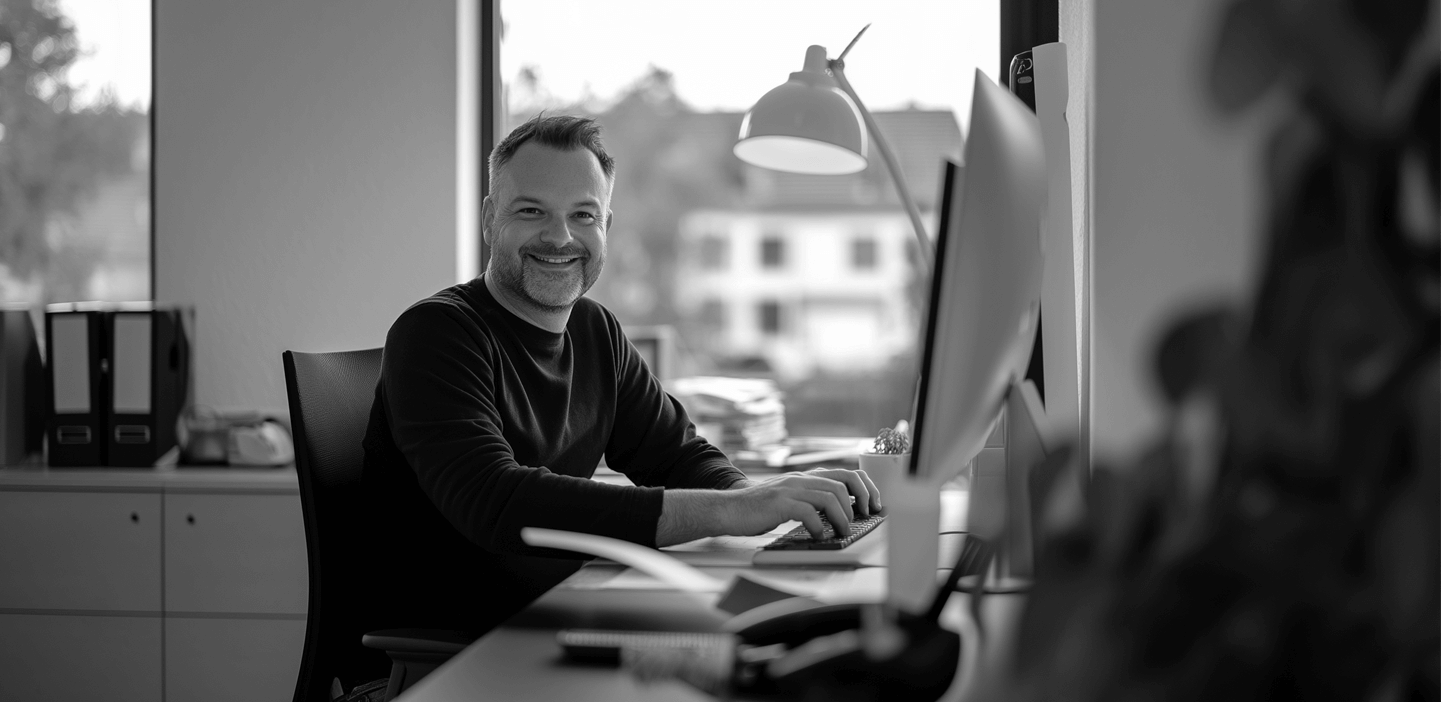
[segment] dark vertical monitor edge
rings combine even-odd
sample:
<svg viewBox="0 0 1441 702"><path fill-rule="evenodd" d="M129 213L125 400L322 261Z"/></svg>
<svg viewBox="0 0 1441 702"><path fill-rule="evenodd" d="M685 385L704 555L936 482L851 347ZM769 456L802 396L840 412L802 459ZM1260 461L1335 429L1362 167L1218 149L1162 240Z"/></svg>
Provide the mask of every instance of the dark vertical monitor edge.
<svg viewBox="0 0 1441 702"><path fill-rule="evenodd" d="M947 242L955 205L956 182L959 176L959 166L949 159L944 159L940 213L936 241L936 249L933 256L934 268L931 273L926 325L922 341L922 355L915 413L912 431L912 445L909 475L914 476L919 474L920 449L931 369L934 362L934 349L940 298L945 267L941 263L945 261Z"/></svg>

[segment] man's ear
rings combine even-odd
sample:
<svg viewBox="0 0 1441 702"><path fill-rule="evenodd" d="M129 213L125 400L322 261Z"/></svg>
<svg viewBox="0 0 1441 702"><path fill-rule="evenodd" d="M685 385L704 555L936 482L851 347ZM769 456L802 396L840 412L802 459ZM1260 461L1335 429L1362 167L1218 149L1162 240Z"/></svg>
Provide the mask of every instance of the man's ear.
<svg viewBox="0 0 1441 702"><path fill-rule="evenodd" d="M605 222L605 229L607 233L613 223L614 215L613 211L608 210L606 215Z"/></svg>
<svg viewBox="0 0 1441 702"><path fill-rule="evenodd" d="M492 246L492 232L495 213L495 206L493 200L489 195L483 199L481 216L482 240L486 246Z"/></svg>

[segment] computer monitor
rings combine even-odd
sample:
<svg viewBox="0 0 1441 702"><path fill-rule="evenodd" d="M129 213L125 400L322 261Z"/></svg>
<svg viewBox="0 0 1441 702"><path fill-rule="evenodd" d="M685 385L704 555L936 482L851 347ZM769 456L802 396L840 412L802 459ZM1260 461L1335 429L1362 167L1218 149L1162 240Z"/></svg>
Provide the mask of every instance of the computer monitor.
<svg viewBox="0 0 1441 702"><path fill-rule="evenodd" d="M677 375L677 335L675 329L668 325L630 327L626 329L627 338L640 354L655 377L663 382L673 380Z"/></svg>
<svg viewBox="0 0 1441 702"><path fill-rule="evenodd" d="M965 148L965 169L957 195L950 198L954 211L945 216L949 229L939 238L922 355L921 378L913 436L912 476L929 481L943 480L960 472L980 451L1000 415L1010 386L1024 376L1034 341L1040 307L1042 276L1040 218L1047 191L1045 162L1038 119L1022 102L977 71L975 75L970 131Z"/></svg>
<svg viewBox="0 0 1441 702"><path fill-rule="evenodd" d="M938 553L939 486L976 460L969 501L968 531L996 545L999 563L1015 563L1015 550L1002 541L1009 518L1020 516L1020 510L1007 508L1008 495L1024 497L1025 491L1007 490L1012 476L1006 464L1023 457L1009 445L1003 454L980 454L1008 403L1044 415L1038 401L1027 408L1020 390L1037 331L1042 288L1041 215L1047 192L1046 168L1038 119L1021 101L976 71L969 133L966 143L964 172L942 197L944 230L938 235L914 422L911 478L884 498L891 513L888 535L888 599L898 607L913 610L932 599Z"/></svg>

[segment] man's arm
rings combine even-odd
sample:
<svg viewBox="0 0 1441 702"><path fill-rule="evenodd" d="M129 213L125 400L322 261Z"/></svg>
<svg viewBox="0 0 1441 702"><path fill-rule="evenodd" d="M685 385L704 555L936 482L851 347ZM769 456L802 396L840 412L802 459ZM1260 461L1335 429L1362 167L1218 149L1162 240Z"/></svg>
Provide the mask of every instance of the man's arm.
<svg viewBox="0 0 1441 702"><path fill-rule="evenodd" d="M606 452L607 463L639 485L653 485L668 488L698 488L729 489L746 479L745 474L735 468L721 451L697 435L684 407L663 389L640 355L625 337L619 324L607 311L605 319L616 360L617 391L614 424Z"/></svg>
<svg viewBox="0 0 1441 702"><path fill-rule="evenodd" d="M655 537L656 545L662 547L709 536L733 535L742 536L762 534L787 521L800 521L814 535L819 536L823 530L819 515L823 513L841 535L849 535L849 522L857 516L865 517L882 510L879 492L865 472L834 468L824 468L806 472L786 474L761 482L749 480L729 490L666 490Z"/></svg>

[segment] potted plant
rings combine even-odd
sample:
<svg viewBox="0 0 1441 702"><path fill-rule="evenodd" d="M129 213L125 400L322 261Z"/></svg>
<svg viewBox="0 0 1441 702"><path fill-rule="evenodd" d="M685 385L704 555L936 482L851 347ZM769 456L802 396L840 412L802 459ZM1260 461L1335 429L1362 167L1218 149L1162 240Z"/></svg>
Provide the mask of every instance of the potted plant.
<svg viewBox="0 0 1441 702"><path fill-rule="evenodd" d="M883 499L888 491L888 487L908 472L911 460L911 441L903 419L895 428L884 428L879 431L870 451L859 454L859 466L872 480L880 491Z"/></svg>
<svg viewBox="0 0 1441 702"><path fill-rule="evenodd" d="M1012 650L973 696L1024 702L1129 700L1436 699L1440 684L1441 513L1438 509L1441 353L1438 349L1438 125L1441 121L1441 74L1435 29L1441 3L1340 3L1327 0L1233 0L1222 18L1209 88L1227 112L1260 103L1272 87L1288 94L1267 104L1287 112L1266 152L1268 209L1259 282L1247 307L1198 309L1161 336L1153 366L1168 405L1162 431L1126 470L1099 464L1050 481L1063 488L1032 493L1033 510L1048 516L1035 535L1035 578Z"/></svg>

